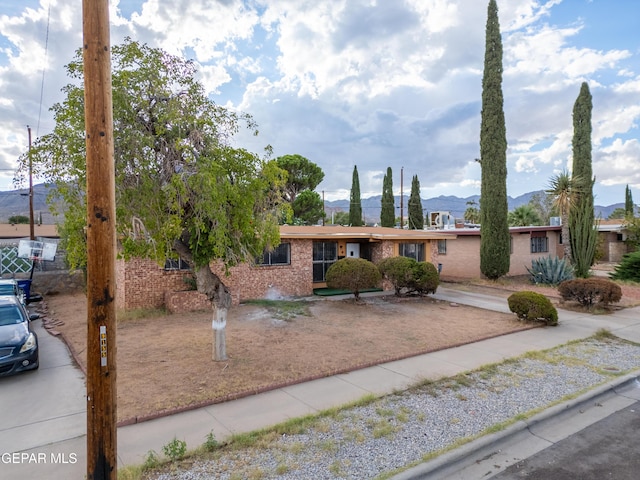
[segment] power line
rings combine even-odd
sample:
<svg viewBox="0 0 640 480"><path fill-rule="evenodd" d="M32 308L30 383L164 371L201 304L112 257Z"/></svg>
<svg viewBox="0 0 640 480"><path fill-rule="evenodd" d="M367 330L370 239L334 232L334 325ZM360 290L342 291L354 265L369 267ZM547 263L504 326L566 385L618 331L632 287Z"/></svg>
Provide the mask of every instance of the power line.
<svg viewBox="0 0 640 480"><path fill-rule="evenodd" d="M45 39L45 54L44 63L42 69L41 87L38 118L36 130L36 137L38 136L41 117L44 90L45 76L46 67L48 51L49 28L50 24L50 15L51 5L49 1L48 9L46 34Z"/></svg>

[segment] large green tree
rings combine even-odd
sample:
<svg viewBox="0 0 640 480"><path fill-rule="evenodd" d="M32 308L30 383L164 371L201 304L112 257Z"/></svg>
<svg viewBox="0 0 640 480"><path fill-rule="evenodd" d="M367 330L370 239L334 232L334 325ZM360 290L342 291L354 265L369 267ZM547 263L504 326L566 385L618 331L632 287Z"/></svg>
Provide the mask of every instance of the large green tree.
<svg viewBox="0 0 640 480"><path fill-rule="evenodd" d="M283 185L286 174L273 161L267 162L251 152L232 147L232 137L244 125L255 131L255 125L250 116L222 108L209 100L201 84L197 81L195 64L155 48L127 39L123 44L112 48L112 80L117 229L121 253L126 259L135 256L152 258L163 264L166 258L178 256L193 266L198 290L208 297L214 308L215 358L219 360L226 356L224 337L227 311L231 304L231 294L223 279L211 270L210 263L216 261L228 268L256 256L279 243L278 214L277 207L282 197L279 187ZM31 150L35 173L56 187L59 198L64 204L64 218L60 231L71 267L83 267L86 261L85 229L87 214L85 203L86 174L82 56L80 50L66 69L74 82L64 87L65 99L53 107L55 126L52 132L38 139ZM25 172L28 163L24 157L20 171Z"/></svg>
<svg viewBox="0 0 640 480"><path fill-rule="evenodd" d="M320 219L324 218L324 204L321 197L317 192L307 189L301 191L296 197L292 204L294 219L294 223L307 225L316 224Z"/></svg>
<svg viewBox="0 0 640 480"><path fill-rule="evenodd" d="M392 170L389 166L383 180L383 187L381 201L380 225L383 227L395 227L395 210L393 190Z"/></svg>
<svg viewBox="0 0 640 480"><path fill-rule="evenodd" d="M411 191L408 203L408 229L417 229L422 230L424 227L424 216L421 198L420 195L420 184L417 175L413 175L412 182Z"/></svg>
<svg viewBox="0 0 640 480"><path fill-rule="evenodd" d="M352 185L350 194L349 223L352 226L361 226L364 224L363 220L361 200L360 187L357 166L354 166L352 178Z"/></svg>
<svg viewBox="0 0 640 480"><path fill-rule="evenodd" d="M533 194L528 204L535 210L539 217L543 225L550 225L550 217L554 216L553 198L548 194L543 191L540 191Z"/></svg>
<svg viewBox="0 0 640 480"><path fill-rule="evenodd" d="M275 160L278 166L287 172L287 178L285 186L283 188L283 195L285 200L293 205L297 195L304 190L314 190L321 183L324 178L324 173L320 167L306 158L297 154L287 155L277 157Z"/></svg>
<svg viewBox="0 0 640 480"><path fill-rule="evenodd" d="M626 185L625 196L625 216L634 216L635 214L635 208L632 197L631 190L630 190L628 185Z"/></svg>
<svg viewBox="0 0 640 480"><path fill-rule="evenodd" d="M574 104L573 113L573 131L572 148L573 158L572 179L574 184L578 189L576 193L575 206L570 209L569 222L572 256L576 277L588 277L590 268L594 264L597 242L597 227L594 221L594 208L593 185L595 181L592 171L592 144L591 140L592 128L591 122L592 110L592 97L587 83L583 82L578 96Z"/></svg>
<svg viewBox="0 0 640 480"><path fill-rule="evenodd" d="M481 184L480 213L481 232L480 267L482 274L491 279L496 279L508 273L510 264L510 235L508 225L508 207L506 181L507 174L506 159L507 146L505 120L503 108L502 77L503 68L502 61L503 51L496 0L490 0L488 7L484 69L482 83L482 104L480 142Z"/></svg>

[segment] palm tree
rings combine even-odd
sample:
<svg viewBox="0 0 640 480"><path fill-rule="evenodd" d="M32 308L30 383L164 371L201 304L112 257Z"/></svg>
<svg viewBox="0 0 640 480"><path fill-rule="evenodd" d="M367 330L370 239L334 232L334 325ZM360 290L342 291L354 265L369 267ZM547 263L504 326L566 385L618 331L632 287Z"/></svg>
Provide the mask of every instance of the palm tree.
<svg viewBox="0 0 640 480"><path fill-rule="evenodd" d="M570 262L572 262L572 255L570 238L569 219L569 212L574 205L579 188L581 184L581 178L576 177L572 177L570 173L565 170L550 179L548 187L545 192L553 198L553 207L560 213L562 226L562 240L564 247L564 257Z"/></svg>
<svg viewBox="0 0 640 480"><path fill-rule="evenodd" d="M526 204L518 207L512 211L508 215L508 220L509 226L523 226L540 225L541 220L539 215L532 205Z"/></svg>

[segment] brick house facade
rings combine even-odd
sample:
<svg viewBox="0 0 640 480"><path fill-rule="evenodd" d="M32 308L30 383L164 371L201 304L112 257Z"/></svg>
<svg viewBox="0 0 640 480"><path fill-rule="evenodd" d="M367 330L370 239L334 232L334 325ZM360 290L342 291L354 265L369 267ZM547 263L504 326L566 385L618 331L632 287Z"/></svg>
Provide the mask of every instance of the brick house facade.
<svg viewBox="0 0 640 480"><path fill-rule="evenodd" d="M423 260L433 261L439 239L455 240L455 236L443 231L403 230L379 227L352 227L332 226L326 227L312 226L281 226L281 244L288 244L288 262L284 264L266 265L245 263L231 268L227 277L222 265L212 263L211 268L231 290L233 305L249 299L311 296L315 288L326 286L325 282L313 277L319 273L318 262L314 260L314 245L327 244L335 245L336 259L348 256L358 249L357 256L377 262L384 258L399 255L402 245L410 245L422 252ZM166 308L179 310L184 307L183 302L202 304L202 295L195 292L181 295L189 300L179 301L170 293L188 289L183 277L192 275L188 270L167 270L152 261L144 259L132 259L126 262L120 258L116 263L116 281L117 287L116 308L127 310L141 308Z"/></svg>

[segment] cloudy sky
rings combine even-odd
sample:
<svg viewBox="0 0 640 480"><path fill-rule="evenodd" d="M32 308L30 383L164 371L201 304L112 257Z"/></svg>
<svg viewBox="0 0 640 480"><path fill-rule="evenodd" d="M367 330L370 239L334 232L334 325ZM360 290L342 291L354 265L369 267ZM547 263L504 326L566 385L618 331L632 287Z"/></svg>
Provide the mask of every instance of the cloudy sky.
<svg viewBox="0 0 640 480"><path fill-rule="evenodd" d="M322 167L326 178L318 188L328 200L348 198L354 164L358 167L362 197L381 194L382 178L388 166L393 168L395 193L399 195L401 169L404 173L404 193L408 194L412 175L419 175L422 199L443 195L467 196L480 194L479 138L485 25L488 0L110 0L111 42L116 45L126 36L197 61L202 81L216 103L252 114L261 127L258 139L238 137L237 144L259 152L269 143L276 155L301 154ZM572 109L582 82L587 80L593 96L593 163L596 204L607 205L624 201L625 185L630 184L635 202L640 204L640 2L633 0L498 0L504 51L504 92L508 146L508 194L513 197L546 187L551 177L571 165ZM10 190L16 159L28 149L27 125L31 126L33 139L53 129L50 107L62 98L61 87L68 82L64 68L82 42L82 0L0 0L0 190Z"/></svg>

